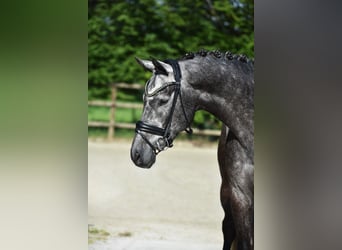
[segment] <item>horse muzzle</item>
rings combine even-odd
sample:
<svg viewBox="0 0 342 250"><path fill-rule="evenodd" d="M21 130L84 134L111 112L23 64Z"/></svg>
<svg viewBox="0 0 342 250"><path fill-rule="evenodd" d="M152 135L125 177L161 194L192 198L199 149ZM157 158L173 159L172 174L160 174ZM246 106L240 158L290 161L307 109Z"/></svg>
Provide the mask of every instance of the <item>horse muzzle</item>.
<svg viewBox="0 0 342 250"><path fill-rule="evenodd" d="M140 140L136 138L133 143L130 154L131 154L131 158L135 165L142 168L150 168L154 164L156 159L156 155L152 148L145 144L143 140Z"/></svg>

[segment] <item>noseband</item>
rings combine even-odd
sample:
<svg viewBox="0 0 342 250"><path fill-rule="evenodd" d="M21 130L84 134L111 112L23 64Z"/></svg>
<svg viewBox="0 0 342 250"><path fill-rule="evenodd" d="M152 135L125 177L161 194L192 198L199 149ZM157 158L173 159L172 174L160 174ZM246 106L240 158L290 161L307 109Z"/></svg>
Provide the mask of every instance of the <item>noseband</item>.
<svg viewBox="0 0 342 250"><path fill-rule="evenodd" d="M171 138L171 124L173 115L177 101L178 96L179 96L182 109L187 125L185 131L190 134L193 132L190 126L190 123L186 115L181 96L181 73L179 65L177 61L168 59L164 61L172 66L174 74L175 80L174 82L170 82L163 86L159 89L148 95L149 96L154 96L162 89L169 86L175 86L175 90L171 108L167 121L165 128L154 126L142 121L137 121L135 131L141 136L152 149L156 156L160 152L168 148L173 146L173 141ZM153 145L145 136L142 132L144 132L162 137L157 140L157 145ZM145 93L147 96L147 92L145 89Z"/></svg>

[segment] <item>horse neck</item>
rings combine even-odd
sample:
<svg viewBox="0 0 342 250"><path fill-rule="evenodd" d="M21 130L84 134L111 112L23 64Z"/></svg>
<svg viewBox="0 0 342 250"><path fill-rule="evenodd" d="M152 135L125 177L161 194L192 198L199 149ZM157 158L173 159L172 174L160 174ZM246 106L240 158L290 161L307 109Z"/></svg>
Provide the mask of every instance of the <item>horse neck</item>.
<svg viewBox="0 0 342 250"><path fill-rule="evenodd" d="M193 102L196 110L203 109L213 114L225 124L234 134L245 148L252 151L254 134L253 119L254 107L253 102L254 88L253 67L246 63L235 60L229 61L225 59L207 58L197 58L179 62L183 72L183 79L190 85L188 98Z"/></svg>

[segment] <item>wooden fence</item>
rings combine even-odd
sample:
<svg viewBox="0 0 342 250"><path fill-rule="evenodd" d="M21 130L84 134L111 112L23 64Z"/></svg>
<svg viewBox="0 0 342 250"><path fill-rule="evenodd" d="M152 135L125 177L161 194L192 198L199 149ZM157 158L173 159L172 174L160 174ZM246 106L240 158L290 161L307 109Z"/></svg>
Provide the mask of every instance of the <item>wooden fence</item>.
<svg viewBox="0 0 342 250"><path fill-rule="evenodd" d="M108 128L108 139L110 140L114 139L115 133L115 128L131 129L135 129L135 123L120 123L115 121L115 114L116 108L137 109L142 109L144 105L137 103L121 102L117 101L117 93L118 89L128 89L141 90L145 87L139 84L115 83L110 84L111 94L111 101L97 100L88 101L88 106L94 106L107 107L110 109L109 116L109 122L97 121L88 121L88 127L104 127ZM219 136L221 131L217 130L197 129L193 129L193 134L200 135Z"/></svg>

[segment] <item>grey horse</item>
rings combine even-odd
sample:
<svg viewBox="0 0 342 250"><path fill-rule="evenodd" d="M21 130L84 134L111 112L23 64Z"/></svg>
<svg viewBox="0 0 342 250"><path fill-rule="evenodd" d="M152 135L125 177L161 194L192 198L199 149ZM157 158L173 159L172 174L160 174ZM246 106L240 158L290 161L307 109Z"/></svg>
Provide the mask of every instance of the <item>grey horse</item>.
<svg viewBox="0 0 342 250"><path fill-rule="evenodd" d="M223 122L218 147L218 159L222 180L220 197L225 216L222 225L224 240L223 250L229 250L234 240L239 250L254 249L254 124L253 120L254 110L254 62L243 55L235 55L230 52L210 51L202 50L196 53L188 53L182 59L160 61L155 59L147 60L135 59L147 70L154 73L146 84L143 98L144 102L143 115L136 125L136 132L131 149L131 159L138 167L149 168L154 164L158 153L172 146L173 139L183 130L191 133L190 125L197 110L206 110Z"/></svg>

